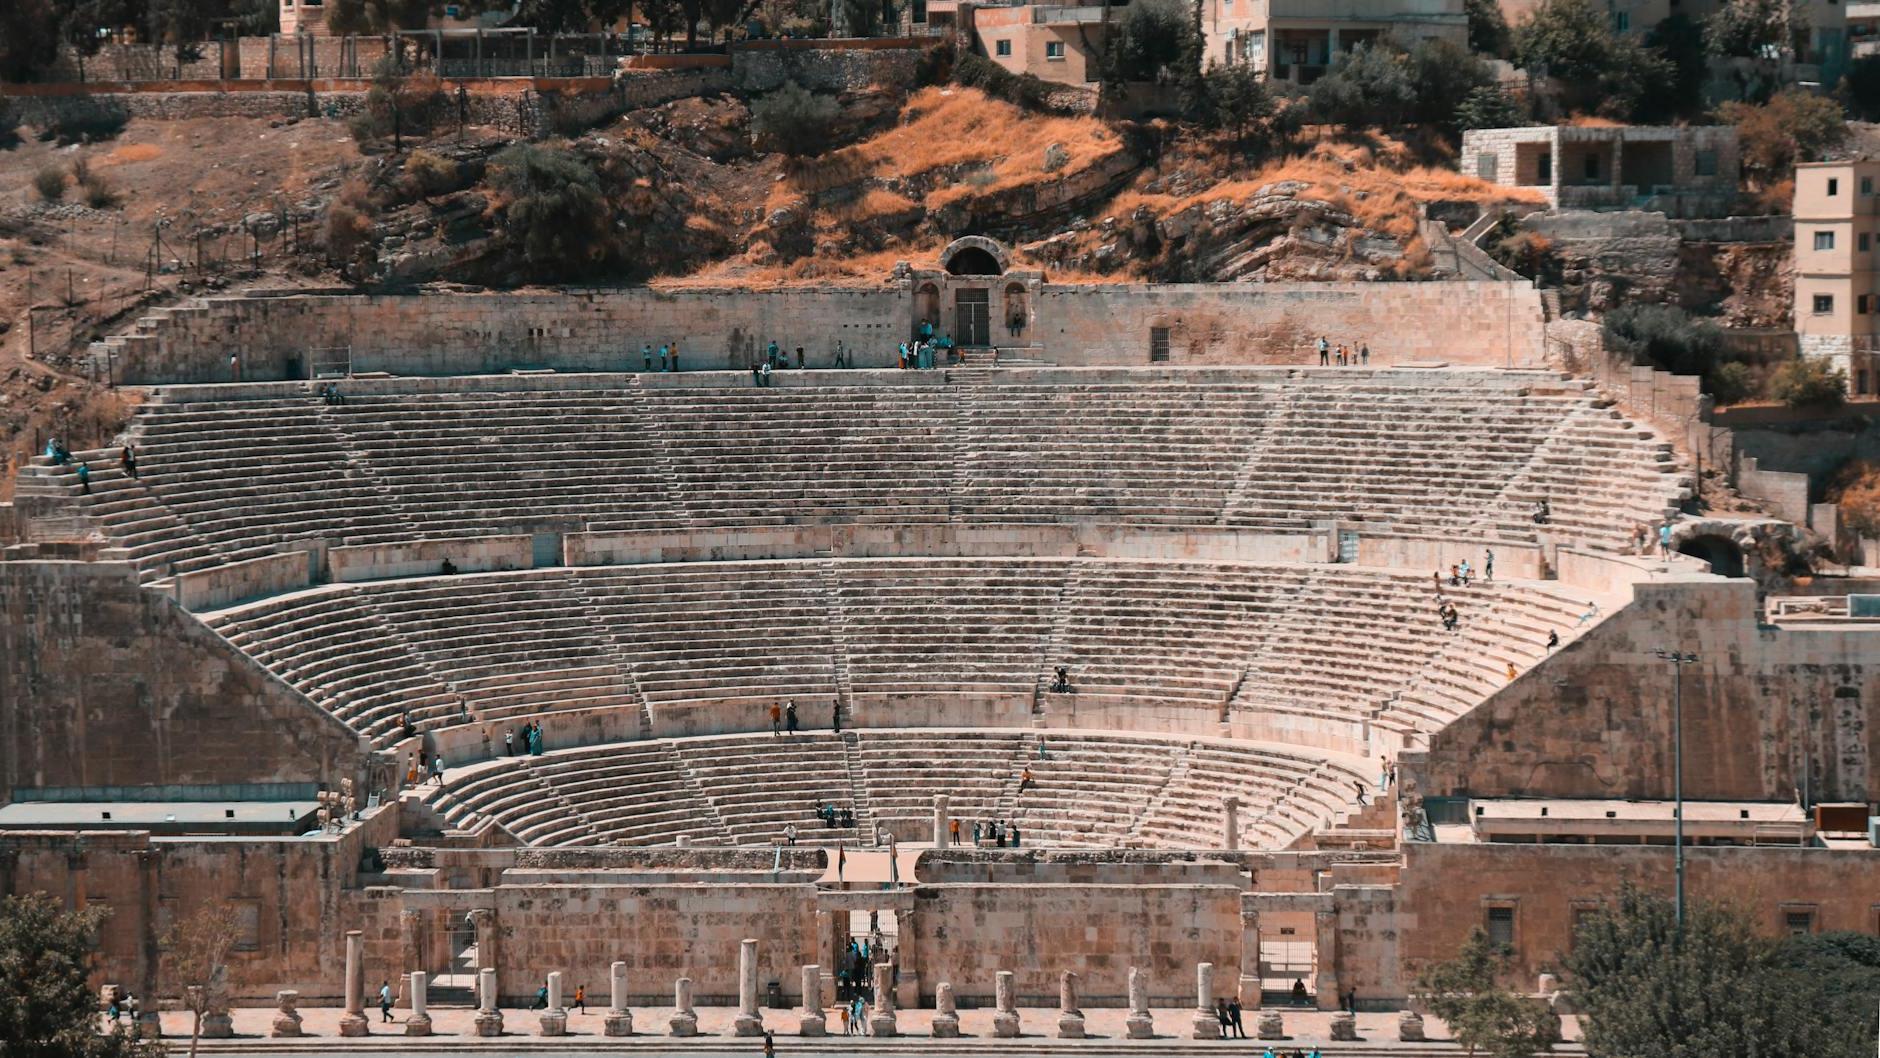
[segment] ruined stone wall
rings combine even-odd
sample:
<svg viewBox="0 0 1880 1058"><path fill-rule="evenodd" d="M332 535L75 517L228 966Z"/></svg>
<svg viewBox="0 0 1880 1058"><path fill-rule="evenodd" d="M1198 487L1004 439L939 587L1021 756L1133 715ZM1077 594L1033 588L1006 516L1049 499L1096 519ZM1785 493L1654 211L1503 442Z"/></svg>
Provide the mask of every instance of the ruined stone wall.
<svg viewBox="0 0 1880 1058"><path fill-rule="evenodd" d="M1611 900L1627 880L1668 897L1673 889L1673 854L1669 847L1410 843L1405 846L1406 867L1398 897L1401 923L1415 927L1401 930L1402 972L1408 981L1426 964L1453 956L1472 929L1485 926L1488 907L1513 908L1516 987L1532 991L1539 973L1558 970L1570 944L1574 914ZM1741 907L1769 935L1783 934L1785 911L1813 910L1818 931L1845 930L1871 934L1880 928L1880 909L1875 906L1873 878L1880 865L1880 853L1763 846L1687 848L1687 889L1690 901L1727 900Z"/></svg>
<svg viewBox="0 0 1880 1058"><path fill-rule="evenodd" d="M931 993L939 982L950 982L958 998L991 1006L997 970L1012 970L1020 1005L1055 1005L1059 974L1067 969L1081 974L1080 998L1093 1006L1122 1005L1131 964L1147 970L1158 1005L1193 1004L1195 963L1213 961L1218 989L1230 994L1240 972L1242 941L1239 885L997 884L924 885L919 891L916 961L923 993Z"/></svg>
<svg viewBox="0 0 1880 1058"><path fill-rule="evenodd" d="M500 372L519 366L578 371L638 369L640 345L677 342L685 369L747 369L773 337L786 349L804 344L814 367L830 366L838 340L851 352L854 366L892 366L896 345L911 336L915 311L913 291L897 287L757 290L632 288L616 290L464 295L243 297L213 298L151 317L135 331L92 346L100 365L113 349L123 384L226 381L230 353L240 354L244 380L304 377L311 348L351 345L353 370L418 375ZM1526 285L1496 283L1045 286L1028 333L1050 360L1073 366L1147 364L1152 327L1170 327L1173 365L1317 362L1311 344L1320 333L1335 342L1369 342L1375 366L1430 359L1457 364L1539 366L1544 341L1537 293Z"/></svg>
<svg viewBox="0 0 1880 1058"><path fill-rule="evenodd" d="M1756 585L1745 579L1639 584L1634 602L1432 737L1427 753L1406 753L1402 765L1422 795L1666 798L1672 796L1673 666L1653 656L1657 649L1695 651L1702 662L1685 668L1682 684L1685 795L1697 799L1790 800L1797 796L1804 765L1811 769L1814 800L1880 800L1880 715L1880 631L1782 628L1760 625Z"/></svg>
<svg viewBox="0 0 1880 1058"><path fill-rule="evenodd" d="M771 41L750 44L732 51L732 68L737 88L749 92L768 92L791 80L813 90L829 92L857 91L873 87L906 89L915 86L922 49L914 47L850 49L791 47L788 42Z"/></svg>
<svg viewBox="0 0 1880 1058"><path fill-rule="evenodd" d="M132 567L118 563L0 561L0 787L337 781L356 772L360 757L358 736L183 612L170 597L138 587Z"/></svg>

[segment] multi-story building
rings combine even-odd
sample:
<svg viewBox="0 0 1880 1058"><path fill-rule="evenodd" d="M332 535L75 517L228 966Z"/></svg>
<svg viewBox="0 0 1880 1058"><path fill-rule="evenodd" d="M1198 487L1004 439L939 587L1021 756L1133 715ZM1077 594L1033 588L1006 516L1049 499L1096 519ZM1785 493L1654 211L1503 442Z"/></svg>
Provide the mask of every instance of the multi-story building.
<svg viewBox="0 0 1880 1058"><path fill-rule="evenodd" d="M1791 79L1832 85L1839 80L1850 54L1850 31L1861 8L1880 16L1880 3L1849 3L1845 0L1803 0L1798 9L1795 37L1784 54L1785 72ZM1671 15L1682 14L1696 21L1711 16L1725 0L1594 0L1608 9L1615 32L1641 38ZM1500 0L1500 6L1510 25L1518 23L1540 5L1541 0Z"/></svg>
<svg viewBox="0 0 1880 1058"><path fill-rule="evenodd" d="M1093 85L1100 80L1101 47L1107 31L1101 7L1046 4L1012 5L964 5L978 44L986 56L1014 74L1029 74L1053 83L1077 86ZM1121 18L1122 8L1111 9L1111 19Z"/></svg>
<svg viewBox="0 0 1880 1058"><path fill-rule="evenodd" d="M1736 129L1726 126L1563 126L1547 125L1465 131L1460 158L1463 171L1492 183L1534 189L1557 208L1604 209L1652 209L1682 216L1727 216L1738 197L1739 149Z"/></svg>
<svg viewBox="0 0 1880 1058"><path fill-rule="evenodd" d="M1880 287L1877 282L1876 257L1880 255L1880 159L1799 164L1796 169L1794 203L1794 322L1802 354L1828 359L1847 372L1849 391L1858 395L1874 394L1880 382Z"/></svg>
<svg viewBox="0 0 1880 1058"><path fill-rule="evenodd" d="M1408 47L1424 39L1441 38L1467 46L1467 18L1462 0L1203 0L1203 25L1209 64L1249 63L1274 80L1308 85L1357 45L1389 37Z"/></svg>

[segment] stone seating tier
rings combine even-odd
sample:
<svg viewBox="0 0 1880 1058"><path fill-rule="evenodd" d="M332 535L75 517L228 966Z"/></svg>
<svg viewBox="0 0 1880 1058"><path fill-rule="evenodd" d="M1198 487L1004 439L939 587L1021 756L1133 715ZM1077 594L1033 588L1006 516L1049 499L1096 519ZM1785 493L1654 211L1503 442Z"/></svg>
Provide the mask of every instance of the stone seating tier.
<svg viewBox="0 0 1880 1058"><path fill-rule="evenodd" d="M945 793L968 841L974 821L1016 823L1026 845L1076 847L1222 848L1223 798L1239 799L1242 848L1283 848L1313 829L1338 823L1352 810L1353 784L1365 780L1363 762L1347 757L1255 743L1080 731L868 730L839 737L824 733L738 735L611 744L494 760L452 772L443 788L427 788L425 796L454 827L469 828L488 820L533 845L653 845L685 839L695 844L768 845L784 840L787 826L794 825L800 841L874 842L888 829L903 841L931 841L933 795ZM824 803L856 811L858 830L826 828L815 812ZM854 742L860 772L850 771L843 740Z"/></svg>
<svg viewBox="0 0 1880 1058"><path fill-rule="evenodd" d="M1532 506L1544 497L1552 505L1551 539L1622 548L1635 522L1660 518L1679 503L1686 489L1667 444L1620 416L1587 385L1536 372L1246 370L1235 372L1012 372L1011 380L891 385L856 376L853 383L728 389L720 383L655 385L621 376L348 381L346 403L327 406L311 385L173 387L139 408L127 438L139 450L140 480L95 466L92 495L80 495L71 467L30 466L21 493L54 498L87 516L152 579L260 555L300 537L354 545L537 531L668 529L831 523L920 524L1046 523L1070 519L1158 526L1235 526L1300 532L1316 519L1339 519L1373 533L1536 541Z"/></svg>

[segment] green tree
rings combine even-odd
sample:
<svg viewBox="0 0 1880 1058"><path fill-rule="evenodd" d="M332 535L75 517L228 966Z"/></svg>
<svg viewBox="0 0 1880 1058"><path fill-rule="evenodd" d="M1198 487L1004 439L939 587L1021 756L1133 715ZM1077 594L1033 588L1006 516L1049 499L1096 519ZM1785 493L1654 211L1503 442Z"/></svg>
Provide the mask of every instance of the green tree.
<svg viewBox="0 0 1880 1058"><path fill-rule="evenodd" d="M0 5L0 81L31 81L43 78L56 62L59 42L58 20L50 0L4 0Z"/></svg>
<svg viewBox="0 0 1880 1058"><path fill-rule="evenodd" d="M1607 11L1588 0L1545 0L1514 30L1514 60L1533 75L1550 77L1560 86L1562 103L1571 111L1629 117L1651 91L1672 81L1668 65L1659 54L1615 33Z"/></svg>
<svg viewBox="0 0 1880 1058"><path fill-rule="evenodd" d="M1727 0L1706 20L1705 35L1711 51L1719 56L1766 58L1789 46L1797 33L1805 33L1809 24L1804 0Z"/></svg>
<svg viewBox="0 0 1880 1058"><path fill-rule="evenodd" d="M1468 44L1472 51L1498 58L1505 58L1509 56L1512 43L1512 34L1498 0L1465 0L1464 6L1468 22Z"/></svg>
<svg viewBox="0 0 1880 1058"><path fill-rule="evenodd" d="M1179 63L1193 34L1189 10L1180 0L1133 0L1117 22L1117 42L1110 51L1114 58L1114 75L1120 82L1160 80Z"/></svg>
<svg viewBox="0 0 1880 1058"><path fill-rule="evenodd" d="M87 985L87 973L105 911L96 907L69 913L45 893L0 898L0 1052L11 1058L150 1058L163 1054L161 1045L138 1040L119 1029L102 1035L97 1030L97 997Z"/></svg>
<svg viewBox="0 0 1880 1058"><path fill-rule="evenodd" d="M1248 64L1231 64L1212 67L1206 74L1206 91L1210 106L1206 121L1211 127L1223 129L1231 133L1235 143L1243 146L1249 143L1254 131L1274 115L1275 107L1274 99L1263 78Z"/></svg>
<svg viewBox="0 0 1880 1058"><path fill-rule="evenodd" d="M796 157L819 155L828 145L831 128L840 110L835 98L811 92L793 79L752 103L750 123L753 139L760 149L779 152Z"/></svg>
<svg viewBox="0 0 1880 1058"><path fill-rule="evenodd" d="M566 149L517 143L494 155L489 163L490 183L500 198L496 210L502 236L516 246L537 277L544 279L577 279L608 263L617 253L618 241L614 232L613 210L601 190L599 177L581 157Z"/></svg>
<svg viewBox="0 0 1880 1058"><path fill-rule="evenodd" d="M1447 40L1432 38L1418 43L1410 52L1407 59L1412 82L1413 102L1409 116L1418 123L1440 127L1453 132L1461 127L1456 123L1462 103L1478 90L1494 87L1494 78L1487 65L1459 46Z"/></svg>
<svg viewBox="0 0 1880 1058"><path fill-rule="evenodd" d="M1356 47L1310 88L1310 99L1314 113L1321 121L1355 128L1375 125L1388 128L1400 125L1410 116L1417 104L1417 89L1407 57L1382 42L1366 42Z"/></svg>
<svg viewBox="0 0 1880 1058"><path fill-rule="evenodd" d="M1528 124L1524 114L1512 95L1495 85L1484 85L1473 90L1458 104L1454 118L1455 127L1461 129L1504 128Z"/></svg>
<svg viewBox="0 0 1880 1058"><path fill-rule="evenodd" d="M227 960L239 936L239 928L232 910L224 905L202 908L174 926L164 937L164 945L168 950L169 977L182 987L184 1007L192 1013L192 1027L189 1056L196 1058L205 1016L218 1012L226 1012L228 996Z"/></svg>
<svg viewBox="0 0 1880 1058"><path fill-rule="evenodd" d="M1647 33L1644 41L1646 48L1657 53L1664 61L1669 79L1667 91L1644 98L1636 114L1640 119L1661 122L1679 118L1696 118L1705 110L1703 91L1709 68L1704 25L1682 13L1676 13L1662 20Z"/></svg>
<svg viewBox="0 0 1880 1058"><path fill-rule="evenodd" d="M1835 410L1844 404L1847 396L1847 378L1844 372L1821 359L1805 356L1800 356L1781 365L1773 374L1770 381L1770 395L1795 409Z"/></svg>
<svg viewBox="0 0 1880 1058"><path fill-rule="evenodd" d="M1454 1039L1472 1056L1480 1049L1498 1058L1524 1058L1549 1049L1559 1040L1558 1018L1541 1002L1517 994L1500 984L1509 971L1510 954L1492 944L1484 931L1477 927L1454 958L1427 968L1417 979L1416 992L1419 999L1447 1025Z"/></svg>

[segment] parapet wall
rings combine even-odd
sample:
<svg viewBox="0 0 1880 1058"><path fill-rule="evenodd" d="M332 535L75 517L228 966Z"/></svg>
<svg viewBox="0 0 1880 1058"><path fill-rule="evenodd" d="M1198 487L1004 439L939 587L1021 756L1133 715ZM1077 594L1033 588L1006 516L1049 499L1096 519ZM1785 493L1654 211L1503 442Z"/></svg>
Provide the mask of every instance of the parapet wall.
<svg viewBox="0 0 1880 1058"><path fill-rule="evenodd" d="M305 378L314 349L350 347L353 371L425 376L498 372L524 367L571 371L639 370L641 345L678 345L683 369L749 369L769 342L806 348L811 366L831 366L839 341L855 366L893 367L898 344L911 338L917 313L911 282L877 287L747 290L638 288L462 295L324 295L210 298L146 317L135 332L93 344L94 363L122 383L144 385L230 381L232 354L244 381ZM1153 328L1169 328L1171 365L1316 364L1315 338L1371 347L1374 367L1420 360L1489 367L1541 366L1543 343L1537 294L1523 283L1276 284L1043 287L1023 352L1069 366L1149 364Z"/></svg>

